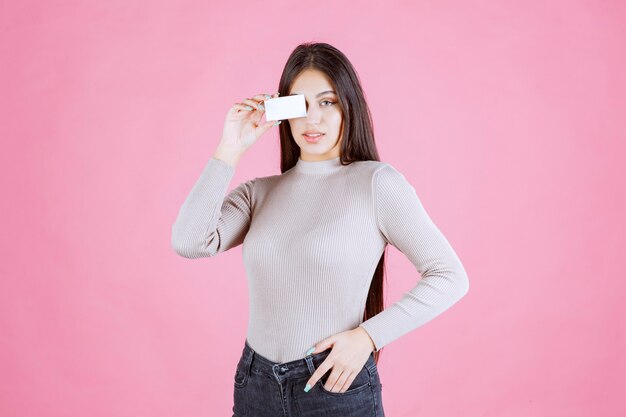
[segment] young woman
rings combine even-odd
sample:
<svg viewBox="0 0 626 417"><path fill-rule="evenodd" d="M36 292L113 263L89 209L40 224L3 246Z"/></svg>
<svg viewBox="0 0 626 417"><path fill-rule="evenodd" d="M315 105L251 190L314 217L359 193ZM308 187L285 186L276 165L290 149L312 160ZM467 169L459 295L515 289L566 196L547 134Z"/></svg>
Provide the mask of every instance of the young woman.
<svg viewBox="0 0 626 417"><path fill-rule="evenodd" d="M179 255L188 258L211 257L242 244L249 289L249 322L246 340L234 376L234 416L274 417L279 416L384 416L381 385L377 367L381 348L436 317L463 297L469 290L467 275L453 248L431 220L411 184L392 165L379 161L369 111L357 74L344 54L326 43L306 43L298 46L288 58L276 94L258 94L234 104L227 114L220 143L181 208L173 226L172 246ZM227 194L227 190L241 156L270 128L280 123L261 122L264 99L295 94L305 94L307 116L288 120L280 126L281 174L256 178L243 182ZM415 286L394 304L383 310L383 281L384 251L390 243L407 256L422 276Z"/></svg>

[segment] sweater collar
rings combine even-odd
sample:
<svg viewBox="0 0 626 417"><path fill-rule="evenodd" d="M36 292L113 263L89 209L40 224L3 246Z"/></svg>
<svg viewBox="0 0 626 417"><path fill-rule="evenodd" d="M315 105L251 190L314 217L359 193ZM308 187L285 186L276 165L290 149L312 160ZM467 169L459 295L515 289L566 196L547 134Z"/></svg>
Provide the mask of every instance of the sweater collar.
<svg viewBox="0 0 626 417"><path fill-rule="evenodd" d="M315 161L304 161L299 157L294 167L296 172L305 173L317 174L330 173L337 171L343 167L340 160L340 156L338 156L333 158L325 160Z"/></svg>

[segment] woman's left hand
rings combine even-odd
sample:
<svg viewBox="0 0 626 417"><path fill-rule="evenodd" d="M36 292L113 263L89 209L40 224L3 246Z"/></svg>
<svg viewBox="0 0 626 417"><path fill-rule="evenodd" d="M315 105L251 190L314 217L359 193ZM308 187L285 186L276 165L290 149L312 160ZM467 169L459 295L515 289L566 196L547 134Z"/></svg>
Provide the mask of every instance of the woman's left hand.
<svg viewBox="0 0 626 417"><path fill-rule="evenodd" d="M307 353L318 353L332 347L331 352L315 371L307 382L309 389L305 388L305 392L308 392L327 371L332 368L332 370L324 386L328 391L340 393L346 392L358 374L362 369L370 355L375 349L375 346L369 334L360 326L352 330L342 332L331 336L323 340L314 346L315 350Z"/></svg>

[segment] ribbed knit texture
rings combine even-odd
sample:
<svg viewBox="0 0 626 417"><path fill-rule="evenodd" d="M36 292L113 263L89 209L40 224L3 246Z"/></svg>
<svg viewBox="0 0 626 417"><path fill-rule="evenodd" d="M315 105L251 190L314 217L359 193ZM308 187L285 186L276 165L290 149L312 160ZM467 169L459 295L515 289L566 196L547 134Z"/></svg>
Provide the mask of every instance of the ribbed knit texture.
<svg viewBox="0 0 626 417"><path fill-rule="evenodd" d="M360 326L371 336L377 350L431 320L453 305L468 292L469 282L462 263L449 243L430 218L411 184L390 164L377 161L357 161L343 167L338 158L312 162L299 159L295 166L282 174L256 178L243 182L227 193L235 168L220 159L211 158L180 209L172 230L172 248L181 256L190 259L215 256L241 244L249 291L249 314L247 341L256 352L278 363L303 358L310 347L331 335ZM362 323L367 296L375 268L388 242L400 250L415 266L421 277L415 274L416 285L379 314Z"/></svg>

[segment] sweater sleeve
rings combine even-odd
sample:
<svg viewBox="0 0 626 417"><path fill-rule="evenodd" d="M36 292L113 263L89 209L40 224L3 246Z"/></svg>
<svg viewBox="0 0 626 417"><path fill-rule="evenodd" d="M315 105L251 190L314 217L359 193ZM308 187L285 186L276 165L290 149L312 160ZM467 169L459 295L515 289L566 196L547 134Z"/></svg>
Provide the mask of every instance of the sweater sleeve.
<svg viewBox="0 0 626 417"><path fill-rule="evenodd" d="M212 157L209 161L181 207L172 228L171 246L179 256L192 259L203 257L211 257L237 246L242 243L249 228L251 217L254 179L242 183L226 195L227 189L234 175L235 167L219 159Z"/></svg>
<svg viewBox="0 0 626 417"><path fill-rule="evenodd" d="M431 320L449 308L467 293L469 289L468 277L460 260L448 241L433 222L425 210L415 190L405 177L392 166L386 163L374 173L372 181L372 195L378 227L385 241L400 250L413 264L421 276L416 285L404 294L402 298L384 310L360 324L373 340L376 352L391 342Z"/></svg>

